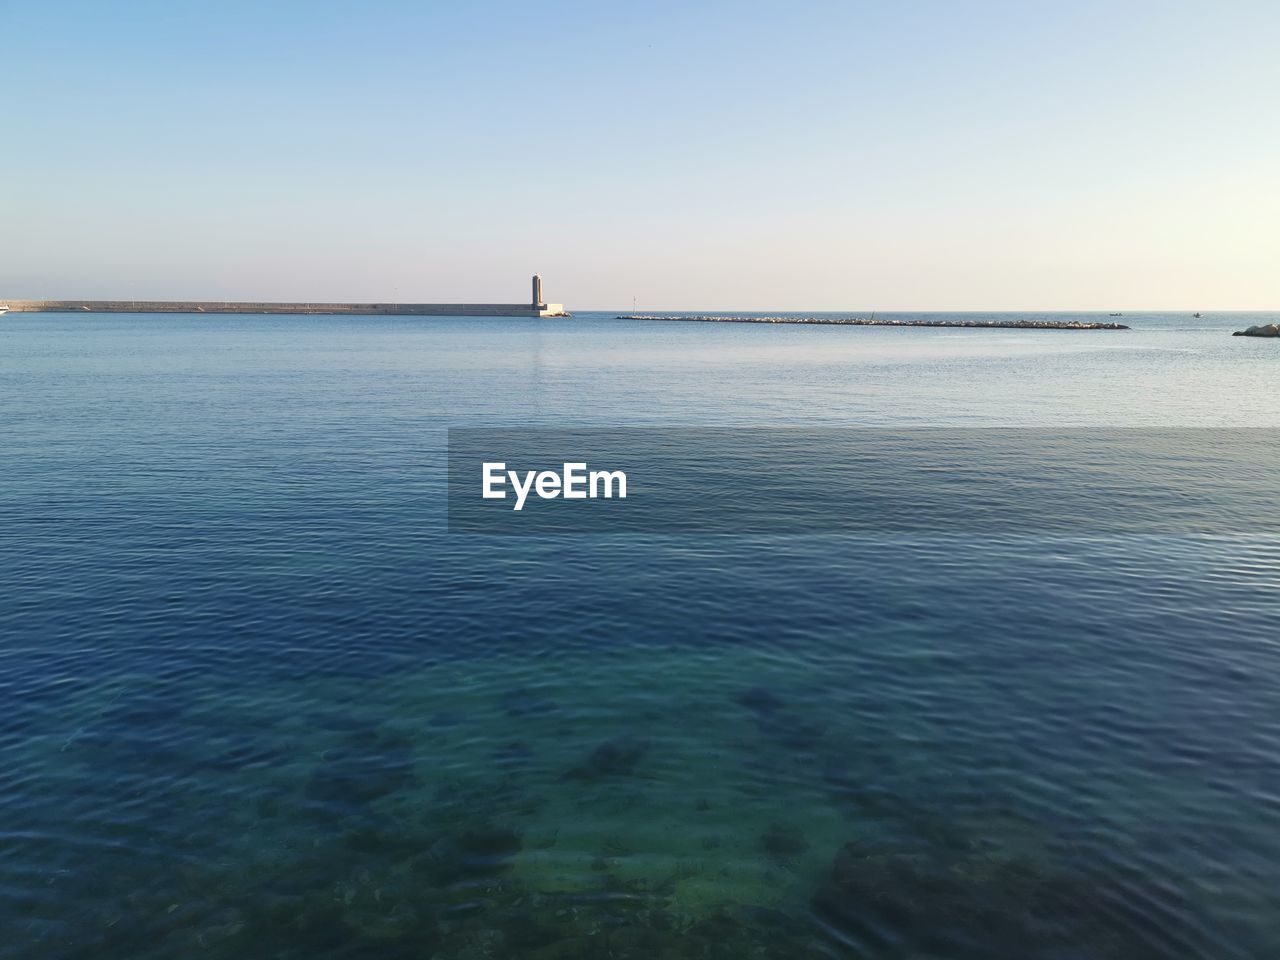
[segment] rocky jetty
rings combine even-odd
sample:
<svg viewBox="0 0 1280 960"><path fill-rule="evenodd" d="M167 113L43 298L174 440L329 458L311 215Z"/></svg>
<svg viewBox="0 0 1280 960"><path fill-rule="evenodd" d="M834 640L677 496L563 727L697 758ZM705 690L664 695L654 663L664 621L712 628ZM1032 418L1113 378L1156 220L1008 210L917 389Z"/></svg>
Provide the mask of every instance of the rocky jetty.
<svg viewBox="0 0 1280 960"><path fill-rule="evenodd" d="M908 320L848 317L729 316L712 315L620 315L615 319L702 322L799 324L824 325L960 328L1028 329L1037 330L1128 330L1128 326L1120 323L1065 320L973 320L963 319L941 320Z"/></svg>
<svg viewBox="0 0 1280 960"><path fill-rule="evenodd" d="M1232 336L1267 337L1280 337L1280 324L1272 323L1271 324L1251 326L1242 331L1237 331L1233 332Z"/></svg>

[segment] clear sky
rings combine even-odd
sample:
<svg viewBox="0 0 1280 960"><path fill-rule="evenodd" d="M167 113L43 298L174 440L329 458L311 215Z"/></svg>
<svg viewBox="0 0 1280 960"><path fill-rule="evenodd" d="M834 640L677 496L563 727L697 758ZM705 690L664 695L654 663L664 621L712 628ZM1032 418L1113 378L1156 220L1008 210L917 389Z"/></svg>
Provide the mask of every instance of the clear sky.
<svg viewBox="0 0 1280 960"><path fill-rule="evenodd" d="M0 298L117 297L483 301L524 299L532 271L545 275L548 298L579 309L631 307L745 309L1280 309L1280 3L1267 0L748 2L333 2L0 0Z"/></svg>

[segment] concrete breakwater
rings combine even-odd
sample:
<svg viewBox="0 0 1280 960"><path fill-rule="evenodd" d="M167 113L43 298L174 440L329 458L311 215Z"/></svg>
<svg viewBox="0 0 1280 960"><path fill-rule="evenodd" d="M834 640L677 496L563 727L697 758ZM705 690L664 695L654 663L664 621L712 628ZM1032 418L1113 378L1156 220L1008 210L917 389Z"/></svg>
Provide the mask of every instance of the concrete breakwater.
<svg viewBox="0 0 1280 960"><path fill-rule="evenodd" d="M246 302L220 301L74 301L68 300L14 301L2 301L12 313L154 313L269 314L457 316L495 317L499 316L542 317L568 316L561 304L500 304L364 303Z"/></svg>
<svg viewBox="0 0 1280 960"><path fill-rule="evenodd" d="M615 319L638 320L705 322L800 324L825 325L963 328L1030 329L1057 330L1129 330L1128 326L1119 323L1064 320L902 320L893 319L761 316L671 315L620 315Z"/></svg>

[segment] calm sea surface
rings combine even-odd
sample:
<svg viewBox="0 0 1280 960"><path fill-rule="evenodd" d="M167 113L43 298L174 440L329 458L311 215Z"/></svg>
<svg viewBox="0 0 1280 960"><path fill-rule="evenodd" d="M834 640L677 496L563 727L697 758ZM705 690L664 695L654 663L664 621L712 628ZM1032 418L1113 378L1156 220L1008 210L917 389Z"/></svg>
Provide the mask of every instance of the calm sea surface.
<svg viewBox="0 0 1280 960"><path fill-rule="evenodd" d="M412 318L5 315L0 329L0 958L536 958L542 960L861 957L882 960L1270 960L1280 955L1280 540L1255 534L1053 538L642 535L500 537L445 532L445 432L448 427L769 426L1279 427L1280 342L1228 336L1275 315L1127 315L1127 333L629 323L596 313L563 320Z"/></svg>

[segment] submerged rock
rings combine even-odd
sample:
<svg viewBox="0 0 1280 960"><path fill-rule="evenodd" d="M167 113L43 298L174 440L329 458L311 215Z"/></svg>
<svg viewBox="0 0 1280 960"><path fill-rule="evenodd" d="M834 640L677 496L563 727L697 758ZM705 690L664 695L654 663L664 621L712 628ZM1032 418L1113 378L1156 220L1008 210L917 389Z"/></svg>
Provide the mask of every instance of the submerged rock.
<svg viewBox="0 0 1280 960"><path fill-rule="evenodd" d="M507 715L515 717L551 713L557 709L556 701L523 687L508 690L501 696L500 701L502 708Z"/></svg>
<svg viewBox="0 0 1280 960"><path fill-rule="evenodd" d="M964 960L1056 960L1060 957L1087 957L1091 960L1152 960L1161 955L1101 897L1097 884L1090 879L1025 859L987 855L948 857L935 852L873 851L850 842L837 853L828 878L811 899L817 916L861 942L891 944L906 955L944 956Z"/></svg>
<svg viewBox="0 0 1280 960"><path fill-rule="evenodd" d="M782 710L759 715L756 719L757 728L765 736L790 750L799 751L809 750L816 746L826 732L826 725L808 721L793 713Z"/></svg>
<svg viewBox="0 0 1280 960"><path fill-rule="evenodd" d="M427 851L425 858L418 863L418 870L438 885L445 886L459 881L498 874L509 868L512 860L523 847L521 834L509 828L479 823L439 838Z"/></svg>
<svg viewBox="0 0 1280 960"><path fill-rule="evenodd" d="M827 727L806 720L794 711L788 709L786 703L768 688L757 686L737 696L735 702L753 712L756 725L759 731L768 738L789 749L800 751L813 748L825 733Z"/></svg>
<svg viewBox="0 0 1280 960"><path fill-rule="evenodd" d="M530 760L534 755L534 750L529 744L523 741L513 741L495 749L492 755L494 760L502 764L509 764L520 763Z"/></svg>
<svg viewBox="0 0 1280 960"><path fill-rule="evenodd" d="M609 777L626 776L632 773L635 766L648 750L649 742L629 736L622 736L605 742L596 748L584 763L572 769L565 774L563 778L590 781Z"/></svg>
<svg viewBox="0 0 1280 960"><path fill-rule="evenodd" d="M320 765L308 782L306 792L308 798L328 805L359 807L417 782L413 771L414 759L411 739L403 734L388 729L360 730L345 740L342 746L326 752Z"/></svg>
<svg viewBox="0 0 1280 960"><path fill-rule="evenodd" d="M237 738L228 738L218 744L218 752L205 762L205 768L220 771L236 771L280 765L286 760L286 754L271 743L265 737L259 738L247 735Z"/></svg>
<svg viewBox="0 0 1280 960"><path fill-rule="evenodd" d="M517 909L511 911L503 920L500 928L503 936L503 944L509 956L523 956L554 943L562 938L562 931L531 910Z"/></svg>
<svg viewBox="0 0 1280 960"><path fill-rule="evenodd" d="M771 713L782 709L785 705L781 699L765 687L755 687L735 697L735 702L742 706L759 713Z"/></svg>
<svg viewBox="0 0 1280 960"><path fill-rule="evenodd" d="M760 836L758 841L761 848L771 860L783 865L790 866L809 849L809 844L801 831L796 828L773 823Z"/></svg>
<svg viewBox="0 0 1280 960"><path fill-rule="evenodd" d="M458 837L460 847L467 856L488 861L509 859L522 849L521 835L513 829L503 827L481 826L463 831Z"/></svg>

